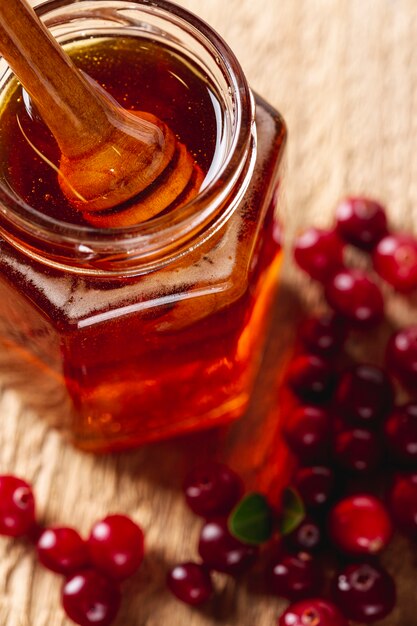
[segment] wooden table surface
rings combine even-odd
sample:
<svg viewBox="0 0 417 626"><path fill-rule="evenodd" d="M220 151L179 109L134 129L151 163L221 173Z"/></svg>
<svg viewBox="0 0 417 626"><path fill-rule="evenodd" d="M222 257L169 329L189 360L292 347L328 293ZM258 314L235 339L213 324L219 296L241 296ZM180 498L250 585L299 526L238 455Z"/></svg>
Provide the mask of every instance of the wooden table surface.
<svg viewBox="0 0 417 626"><path fill-rule="evenodd" d="M222 34L236 52L253 87L283 113L289 128L287 192L288 203L284 216L288 245L296 230L308 224L328 225L337 199L348 193L365 193L378 197L388 205L391 223L397 228L417 231L417 5L415 0L242 0L183 0L179 2L204 18ZM87 533L93 522L109 512L121 511L131 515L143 525L147 538L147 556L141 571L127 586L122 612L116 626L273 626L283 604L219 576L217 597L205 610L193 611L177 602L164 589L165 570L174 561L194 558L199 522L186 511L179 488L190 449L197 458L202 450L215 450L217 439L212 435L152 446L133 453L96 458L73 449L60 434L20 404L18 396L2 387L0 402L0 471L17 473L34 483L40 515L47 522L74 525ZM269 481L274 448L274 429L277 370L291 342L293 325L301 306L318 304L320 293L295 271L287 257L264 367L248 416L229 433L227 450L223 452L244 474L249 484ZM5 626L70 626L59 606L58 577L40 568L26 545L2 539L0 543L0 625ZM384 560L401 583L399 604L393 615L382 623L386 626L417 626L416 575L417 550L398 538ZM389 299L389 318L399 321L415 319L416 307L400 298ZM240 455L242 441L254 441L250 455Z"/></svg>

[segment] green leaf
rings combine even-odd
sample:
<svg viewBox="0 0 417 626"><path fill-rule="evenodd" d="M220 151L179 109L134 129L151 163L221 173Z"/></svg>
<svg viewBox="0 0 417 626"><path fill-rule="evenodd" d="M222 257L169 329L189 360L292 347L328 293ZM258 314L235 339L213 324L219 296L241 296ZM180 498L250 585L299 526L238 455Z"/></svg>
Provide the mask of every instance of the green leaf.
<svg viewBox="0 0 417 626"><path fill-rule="evenodd" d="M230 515L228 523L231 534L242 542L253 545L258 545L264 543L269 540L272 534L274 525L274 514L265 496L259 493L254 492L246 495L237 505Z"/></svg>
<svg viewBox="0 0 417 626"><path fill-rule="evenodd" d="M287 535L297 528L304 518L305 516L305 509L303 501L297 491L292 488L286 488L284 491L282 501L282 511L278 526L281 535Z"/></svg>

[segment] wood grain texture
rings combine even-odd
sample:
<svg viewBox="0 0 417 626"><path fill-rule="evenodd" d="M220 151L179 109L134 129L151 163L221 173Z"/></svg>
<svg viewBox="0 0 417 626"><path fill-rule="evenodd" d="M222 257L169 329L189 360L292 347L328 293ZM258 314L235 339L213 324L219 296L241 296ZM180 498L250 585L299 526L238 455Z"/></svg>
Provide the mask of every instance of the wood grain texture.
<svg viewBox="0 0 417 626"><path fill-rule="evenodd" d="M411 0L183 0L178 2L203 17L223 35L239 58L253 87L283 113L289 128L287 192L287 207L284 217L288 246L295 232L307 224L328 225L335 203L343 194L364 192L378 197L389 206L390 220L396 228L417 230L417 2ZM254 626L274 625L282 603L257 593L255 589L219 577L217 598L203 611L193 611L173 600L163 587L167 566L177 560L194 558L199 524L186 510L179 490L187 452L193 457L215 450L218 439L212 435L153 446L134 453L95 458L72 449L62 437L38 416L23 409L17 395L3 387L0 399L0 471L18 473L34 483L41 517L50 523L73 524L86 533L96 519L109 512L124 511L142 523L147 535L147 558L142 570L127 586L122 613L116 626ZM263 371L246 421L231 435L234 440L259 434L250 457L240 458L238 448L231 446L227 452L251 483L268 480L275 447L274 429L277 370L291 342L293 325L301 306L319 304L320 293L294 269L288 256ZM23 544L0 540L0 625L5 626L70 626L59 606L59 585L56 577L37 566L31 551ZM416 626L416 605L415 594L417 553L404 540L398 539L385 558L389 568L401 580L399 605L392 616L377 626ZM416 320L416 307L400 298L389 298L389 320Z"/></svg>

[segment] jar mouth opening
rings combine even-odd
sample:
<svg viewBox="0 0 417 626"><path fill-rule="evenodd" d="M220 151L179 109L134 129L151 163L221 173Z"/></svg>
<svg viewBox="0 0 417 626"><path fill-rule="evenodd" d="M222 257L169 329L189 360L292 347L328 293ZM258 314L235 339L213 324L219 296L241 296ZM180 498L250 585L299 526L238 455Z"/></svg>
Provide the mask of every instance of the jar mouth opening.
<svg viewBox="0 0 417 626"><path fill-rule="evenodd" d="M164 21L186 32L187 41L196 41L197 56L203 53L211 59L216 71L222 74L227 85L227 93L219 94L228 100L228 115L231 134L227 150L211 179L195 198L178 209L133 226L106 228L69 223L42 213L32 207L1 181L0 186L0 221L11 225L21 233L29 232L45 239L49 242L73 243L106 247L108 254L110 245L114 250L125 242L135 242L135 253L137 258L157 250L163 239L172 240L178 232L194 234L214 219L224 205L224 199L237 182L244 169L253 143L252 130L254 119L254 101L241 67L231 49L211 27L192 13L165 0L76 0L51 0L35 5L35 10L60 41L60 32L63 22L58 14L59 10L71 8L70 19L77 18L106 21L110 24L130 23L132 28L159 29ZM171 44L166 32L160 32L166 44ZM14 75L7 69L3 76L10 80ZM157 25L149 25L156 15L159 21ZM174 32L171 39L178 45ZM141 14L139 19L135 14L139 9ZM72 40L82 42L82 36Z"/></svg>

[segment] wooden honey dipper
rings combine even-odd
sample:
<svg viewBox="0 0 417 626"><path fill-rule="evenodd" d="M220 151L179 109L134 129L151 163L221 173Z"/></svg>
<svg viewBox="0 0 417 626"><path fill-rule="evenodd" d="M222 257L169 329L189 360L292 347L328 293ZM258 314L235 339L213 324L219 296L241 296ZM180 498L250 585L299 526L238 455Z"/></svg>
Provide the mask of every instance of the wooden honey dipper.
<svg viewBox="0 0 417 626"><path fill-rule="evenodd" d="M86 221L100 227L120 227L133 225L147 220L169 208L183 204L197 195L203 180L203 173L183 144L178 141L170 128L152 114L138 111L130 112L122 108L101 88L76 67L25 0L0 0L0 51L36 104L40 114L54 136L60 149L59 180L61 188L70 203L81 211Z"/></svg>

